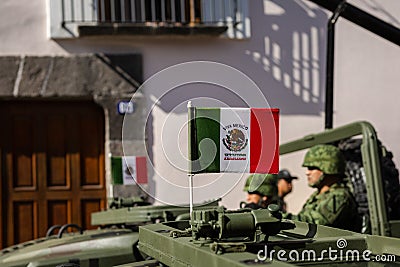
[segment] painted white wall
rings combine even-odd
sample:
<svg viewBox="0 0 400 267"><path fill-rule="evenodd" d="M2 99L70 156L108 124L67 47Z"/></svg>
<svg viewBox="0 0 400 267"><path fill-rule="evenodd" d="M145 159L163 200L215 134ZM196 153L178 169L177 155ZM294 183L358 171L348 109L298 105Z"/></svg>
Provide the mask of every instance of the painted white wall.
<svg viewBox="0 0 400 267"><path fill-rule="evenodd" d="M146 79L160 71L173 65L189 61L202 60L220 62L241 71L253 80L262 90L270 105L281 109L280 136L282 143L324 129L324 105L326 20L330 14L303 0L284 1L260 0L250 0L251 38L247 40L233 40L205 37L126 37L49 40L46 36L46 0L37 1L25 0L1 0L0 5L0 55L62 55L99 52L118 53L142 53L144 61L144 75ZM337 25L335 78L334 125L338 126L357 120L368 120L376 127L379 137L394 154L396 165L400 166L400 147L397 140L400 135L400 108L397 104L398 90L398 77L400 73L400 48L348 22L341 18ZM177 128L185 122L186 112L184 105L188 98L203 95L221 99L230 105L243 105L242 101L217 86L202 84L189 84L168 94L152 112L153 150L153 160L156 170L169 177L165 181L155 174L155 197L163 201L181 203L188 201L187 189L179 189L187 185L186 173L166 164L162 149L162 140L156 133L162 133L166 117L177 123ZM201 201L229 191L221 203L230 208L236 208L245 195L242 191L244 179L237 175L195 176L195 185L203 185L195 191L195 201ZM301 179L294 182L294 192L288 196L289 211L298 211L312 190L307 187L303 168L299 167L304 153L282 157L280 166L288 168ZM349 2L400 28L400 2L396 0L354 0ZM185 151L185 132L168 137L168 142L179 143ZM145 92L151 104L152 89L148 88ZM172 182L179 185L169 188L165 185ZM208 183L213 183L213 187L206 187ZM216 182L212 182L215 177L219 177Z"/></svg>

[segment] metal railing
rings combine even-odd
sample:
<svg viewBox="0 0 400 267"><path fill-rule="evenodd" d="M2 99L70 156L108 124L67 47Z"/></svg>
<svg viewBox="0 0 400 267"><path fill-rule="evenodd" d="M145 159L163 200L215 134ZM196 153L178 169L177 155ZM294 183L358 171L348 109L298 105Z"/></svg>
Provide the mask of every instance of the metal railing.
<svg viewBox="0 0 400 267"><path fill-rule="evenodd" d="M97 24L112 23L147 24L150 23L161 25L185 25L189 24L218 25L235 25L239 23L242 18L239 7L241 0L61 0L62 24L75 23L93 23Z"/></svg>

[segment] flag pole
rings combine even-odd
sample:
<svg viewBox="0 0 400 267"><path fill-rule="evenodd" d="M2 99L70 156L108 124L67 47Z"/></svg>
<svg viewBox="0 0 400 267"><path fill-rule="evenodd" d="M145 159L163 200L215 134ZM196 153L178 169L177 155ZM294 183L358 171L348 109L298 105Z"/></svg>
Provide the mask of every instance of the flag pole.
<svg viewBox="0 0 400 267"><path fill-rule="evenodd" d="M193 206L193 177L194 175L192 174L187 175L189 176L189 195L190 211L190 219L192 218Z"/></svg>
<svg viewBox="0 0 400 267"><path fill-rule="evenodd" d="M188 168L189 188L189 195L190 215L190 219L192 218L193 206L193 175L194 177L192 166L193 168L192 161L193 160L192 153L192 148L194 139L193 136L195 133L191 130L193 130L192 127L194 127L194 107L192 107L192 105L191 101L188 101L187 105L188 111L188 161Z"/></svg>

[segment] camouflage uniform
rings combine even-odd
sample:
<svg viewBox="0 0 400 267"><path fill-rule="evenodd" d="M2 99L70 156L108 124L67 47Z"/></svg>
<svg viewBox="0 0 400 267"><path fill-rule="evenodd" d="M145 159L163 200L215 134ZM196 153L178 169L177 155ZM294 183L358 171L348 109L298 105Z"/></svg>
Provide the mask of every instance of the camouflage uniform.
<svg viewBox="0 0 400 267"><path fill-rule="evenodd" d="M288 214L285 218L311 223L335 227L354 231L358 231L360 227L360 218L357 213L357 205L352 195L347 187L342 184L337 183L332 185L329 190L321 194L317 192L313 193L306 202L299 214L295 215Z"/></svg>
<svg viewBox="0 0 400 267"><path fill-rule="evenodd" d="M325 175L334 175L340 178L345 178L345 162L344 157L340 150L336 147L332 145L316 145L311 148L306 154L302 166L305 167L316 167L324 173L320 178L318 182L310 186L313 187L318 187L325 177Z"/></svg>
<svg viewBox="0 0 400 267"><path fill-rule="evenodd" d="M261 208L262 206L266 206L273 203L276 204L278 196L277 181L277 175L273 174L251 174L247 179L243 190L251 194L257 194L261 196L266 196L268 197L267 201L263 201L263 203L253 204L249 203L241 202L240 207L248 207L256 209L257 208Z"/></svg>
<svg viewBox="0 0 400 267"><path fill-rule="evenodd" d="M279 207L282 212L286 212L286 207L287 205L283 198L278 196L276 203Z"/></svg>
<svg viewBox="0 0 400 267"><path fill-rule="evenodd" d="M285 218L329 226L355 231L359 231L360 225L360 218L357 212L357 205L353 196L347 186L341 183L335 183L329 187L328 191L320 193L319 190L311 195L304 205L299 215L285 214ZM337 147L330 145L318 145L311 148L304 157L303 167L315 167L324 172L316 183L310 184L311 187L320 188L321 184L328 175L343 178L344 176L345 163L343 155Z"/></svg>

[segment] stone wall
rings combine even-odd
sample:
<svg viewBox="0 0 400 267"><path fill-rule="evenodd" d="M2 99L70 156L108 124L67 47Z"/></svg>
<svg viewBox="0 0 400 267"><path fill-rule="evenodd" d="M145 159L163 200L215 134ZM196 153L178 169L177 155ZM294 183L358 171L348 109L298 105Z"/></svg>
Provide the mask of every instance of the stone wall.
<svg viewBox="0 0 400 267"><path fill-rule="evenodd" d="M139 126L132 130L125 141L129 143L129 151L124 151L128 155L145 155L145 133L144 135L146 101L142 95L138 94L134 95L143 80L142 67L142 56L137 54L106 55L100 54L87 54L89 55L61 56L14 56L0 57L0 101L21 100L49 100L92 100L103 108L105 119L105 143L107 184L110 185L110 164L109 155L123 156L122 141L122 128L124 116L130 116ZM141 190L135 186L128 187L124 186L114 186L113 193L108 187L108 195L121 196L142 195ZM135 106L135 111L131 114L122 115L117 112L117 106L120 101L133 101Z"/></svg>

